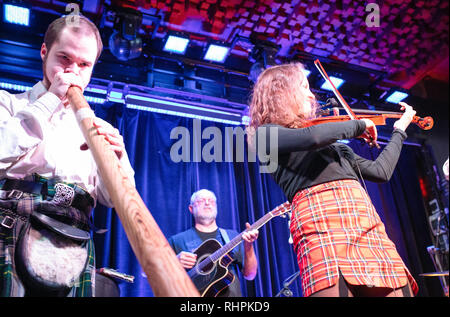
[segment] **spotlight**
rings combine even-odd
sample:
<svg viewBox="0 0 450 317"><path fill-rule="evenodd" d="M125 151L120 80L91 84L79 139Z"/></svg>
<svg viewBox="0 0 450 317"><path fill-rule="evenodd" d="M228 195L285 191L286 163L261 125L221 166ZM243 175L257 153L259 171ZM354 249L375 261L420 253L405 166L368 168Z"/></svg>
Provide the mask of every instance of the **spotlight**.
<svg viewBox="0 0 450 317"><path fill-rule="evenodd" d="M397 104L405 99L409 96L408 91L404 89L396 87L393 87L388 90L383 92L378 98L379 100L383 102L387 102L395 104Z"/></svg>
<svg viewBox="0 0 450 317"><path fill-rule="evenodd" d="M230 48L226 46L224 46L213 44L209 44L208 47L207 51L204 57L205 60L222 63L224 62L230 50Z"/></svg>
<svg viewBox="0 0 450 317"><path fill-rule="evenodd" d="M329 76L329 78L333 84L336 88L337 90L345 81L345 80L333 76ZM332 91L332 87L329 83L328 81L327 81L322 84L321 89L326 90Z"/></svg>
<svg viewBox="0 0 450 317"><path fill-rule="evenodd" d="M405 99L409 96L409 94L405 92L397 91L393 91L386 99L386 101L392 103L396 104Z"/></svg>
<svg viewBox="0 0 450 317"><path fill-rule="evenodd" d="M166 40L163 50L167 52L170 52L180 54L184 54L190 41L188 37L186 37L175 35L169 35Z"/></svg>
<svg viewBox="0 0 450 317"><path fill-rule="evenodd" d="M107 94L107 100L113 102L120 103L124 103L124 97L122 92L121 91L113 90L111 89Z"/></svg>
<svg viewBox="0 0 450 317"><path fill-rule="evenodd" d="M247 106L243 112L242 115L241 120L241 124L247 126L250 124L251 119L249 113L249 107Z"/></svg>
<svg viewBox="0 0 450 317"><path fill-rule="evenodd" d="M307 69L303 69L303 72L306 78L307 77L310 75L311 71Z"/></svg>
<svg viewBox="0 0 450 317"><path fill-rule="evenodd" d="M122 8L121 11L116 12L114 23L114 30L109 39L109 48L112 54L121 61L125 61L139 57L142 52L142 40L139 36L139 31L142 21L142 12L128 8Z"/></svg>
<svg viewBox="0 0 450 317"><path fill-rule="evenodd" d="M22 92L30 90L32 87L33 86L18 84L7 82L0 81L0 87L1 89L17 91Z"/></svg>
<svg viewBox="0 0 450 317"><path fill-rule="evenodd" d="M256 34L252 33L250 37L251 42L254 46L250 53L250 61L254 61L249 73L249 79L255 83L256 83L258 77L265 69L277 64L275 58L275 57L279 50L280 46L276 44L269 41L265 40L258 39Z"/></svg>
<svg viewBox="0 0 450 317"><path fill-rule="evenodd" d="M25 26L29 26L30 16L30 9L26 7L18 6L10 4L4 4L3 7L4 17L4 21L9 23L21 25Z"/></svg>
<svg viewBox="0 0 450 317"><path fill-rule="evenodd" d="M130 41L122 37L119 33L115 31L111 36L109 40L109 45L111 53L117 58L122 61L125 61L136 58L140 56L142 52L142 41L140 37Z"/></svg>

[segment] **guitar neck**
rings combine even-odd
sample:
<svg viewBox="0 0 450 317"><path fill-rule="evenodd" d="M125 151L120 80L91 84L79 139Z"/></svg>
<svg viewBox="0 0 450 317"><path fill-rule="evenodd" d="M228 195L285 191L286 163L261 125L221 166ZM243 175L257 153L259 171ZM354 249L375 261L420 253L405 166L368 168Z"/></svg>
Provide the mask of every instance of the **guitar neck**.
<svg viewBox="0 0 450 317"><path fill-rule="evenodd" d="M266 214L247 229L239 234L231 240L221 248L212 254L210 256L211 260L214 262L218 261L223 256L228 253L239 244L243 241L242 235L246 232L254 229L258 229L261 227L271 219L274 217L272 213L270 212Z"/></svg>

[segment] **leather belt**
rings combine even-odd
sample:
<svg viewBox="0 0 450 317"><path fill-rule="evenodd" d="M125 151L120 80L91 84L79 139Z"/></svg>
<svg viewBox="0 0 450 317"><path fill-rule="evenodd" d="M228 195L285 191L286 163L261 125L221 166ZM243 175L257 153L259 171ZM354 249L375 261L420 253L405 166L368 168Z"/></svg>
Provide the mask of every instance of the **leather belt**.
<svg viewBox="0 0 450 317"><path fill-rule="evenodd" d="M78 190L64 183L56 183L54 187L54 194L49 193L48 185L46 182L42 183L15 179L6 179L0 191L0 198L5 199L20 199L23 193L52 197L56 204L64 206L71 206L76 208L81 211L87 211L88 209L93 207L94 203L93 198L86 192L80 188Z"/></svg>

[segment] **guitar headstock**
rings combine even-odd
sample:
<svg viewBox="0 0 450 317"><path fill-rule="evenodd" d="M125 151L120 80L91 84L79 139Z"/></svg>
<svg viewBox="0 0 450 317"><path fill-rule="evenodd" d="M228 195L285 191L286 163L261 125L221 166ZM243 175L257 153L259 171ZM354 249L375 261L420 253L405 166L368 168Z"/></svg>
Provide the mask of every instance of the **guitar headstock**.
<svg viewBox="0 0 450 317"><path fill-rule="evenodd" d="M277 216L281 216L285 214L286 213L291 211L291 205L288 200L282 204L276 207L270 212L274 217Z"/></svg>

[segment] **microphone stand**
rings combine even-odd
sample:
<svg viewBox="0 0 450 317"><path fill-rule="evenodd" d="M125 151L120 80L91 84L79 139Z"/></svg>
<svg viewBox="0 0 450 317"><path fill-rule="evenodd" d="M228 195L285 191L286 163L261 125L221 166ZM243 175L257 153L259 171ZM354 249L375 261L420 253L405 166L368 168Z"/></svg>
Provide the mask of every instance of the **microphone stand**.
<svg viewBox="0 0 450 317"><path fill-rule="evenodd" d="M291 291L289 287L295 279L299 276L300 272L301 271L299 271L295 273L287 278L287 279L283 281L283 287L280 291L275 297L281 297L281 295L284 295L286 297L291 297L293 296L293 292Z"/></svg>
<svg viewBox="0 0 450 317"><path fill-rule="evenodd" d="M281 297L282 294L286 297L291 297L293 296L293 292L291 291L289 287L293 282L299 275L301 271L298 271L283 281L283 287L280 291L275 297ZM287 213L288 219L288 228L291 220L292 214L293 213L289 212ZM291 233L288 241L290 245L293 243L292 238L292 234Z"/></svg>

